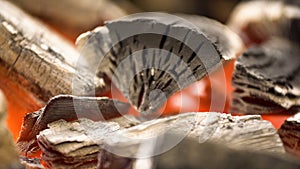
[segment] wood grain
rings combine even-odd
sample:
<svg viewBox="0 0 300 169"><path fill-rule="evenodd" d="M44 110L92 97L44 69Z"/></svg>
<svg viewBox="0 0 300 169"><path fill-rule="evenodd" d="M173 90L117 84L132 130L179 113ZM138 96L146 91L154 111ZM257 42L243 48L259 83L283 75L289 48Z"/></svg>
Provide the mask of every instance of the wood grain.
<svg viewBox="0 0 300 169"><path fill-rule="evenodd" d="M222 24L203 17L179 15L182 17L159 13L146 13L139 15L133 15L123 18L107 22L104 26L84 34L78 38L77 43L82 52L82 56L90 60L88 64L100 77L105 73L117 87L129 100L145 118L151 117L164 102L174 93L199 80L227 60L233 59L243 46L238 36L231 31Z"/></svg>
<svg viewBox="0 0 300 169"><path fill-rule="evenodd" d="M87 95L97 93L102 90L103 84L100 79L96 78L88 71L84 69L77 69L76 66L79 53L75 50L73 46L68 43L40 22L30 16L8 2L3 0L1 0L0 3L1 8L0 11L0 65L5 68L5 73L7 78L18 83L22 87L31 93L39 100L46 102L49 98L59 94L71 94L74 90L79 95ZM78 84L76 89L71 87L73 83Z"/></svg>
<svg viewBox="0 0 300 169"><path fill-rule="evenodd" d="M281 156L285 153L280 139L272 125L268 122L263 120L258 116L252 116L234 117L230 115L218 113L187 113L174 116L157 119L135 125L131 127L125 128L114 122L95 122L85 119L81 119L75 122L68 122L61 120L49 124L49 128L39 133L38 140L39 145L42 149L42 158L48 166L66 168L73 166L81 168L92 166L96 166L104 168L131 168L135 157L142 155L141 152L147 153L147 150L139 151L148 138L155 138L166 133L184 134L184 136L197 140L199 144L205 142L211 142L228 146L236 151L245 150L257 152L272 153ZM148 145L148 150L158 148L153 145ZM175 139L168 138L172 140L170 143Z"/></svg>
<svg viewBox="0 0 300 169"><path fill-rule="evenodd" d="M60 95L51 99L45 107L37 111L32 113L28 113L24 118L23 123L19 137L17 141L17 146L21 155L29 156L35 154L39 149L36 141L36 137L41 131L46 129L48 124L61 119L68 121L73 121L79 118L87 118L96 121L101 121L110 119L118 117L127 114L130 106L128 103L121 102L116 100L112 100L105 97L79 97L67 95Z"/></svg>

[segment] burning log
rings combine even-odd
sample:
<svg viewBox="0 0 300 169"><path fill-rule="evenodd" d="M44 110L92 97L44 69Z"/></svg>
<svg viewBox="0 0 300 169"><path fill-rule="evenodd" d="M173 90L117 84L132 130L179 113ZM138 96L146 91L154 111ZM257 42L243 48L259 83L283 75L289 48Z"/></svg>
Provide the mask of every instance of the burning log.
<svg viewBox="0 0 300 169"><path fill-rule="evenodd" d="M260 116L251 116L235 117L227 114L213 113L186 113L145 122L129 128L123 128L115 122L95 122L85 119L80 119L76 122L68 122L61 120L54 122L49 125L49 129L43 130L38 137L38 142L42 150L42 158L48 166L53 167L65 168L74 167L84 168L88 166L96 166L98 161L101 168L122 168L131 167L136 156L148 156L147 147L144 152L143 144L152 139L158 138L166 132L181 134L185 134L185 136L196 139L201 143L207 141L227 145L232 148L238 150L246 150L265 152L270 152L283 155L284 150L280 139L272 125L268 122L261 119ZM183 138L174 141L180 142ZM96 157L100 150L99 158Z"/></svg>
<svg viewBox="0 0 300 169"><path fill-rule="evenodd" d="M300 5L298 1L291 0L273 1L260 1L256 0L256 1L243 2L238 5L232 13L228 25L242 36L246 44L256 43L260 43L266 41L274 36L278 36L290 39L291 40L300 43Z"/></svg>
<svg viewBox="0 0 300 169"><path fill-rule="evenodd" d="M50 30L44 25L36 20L13 5L6 1L0 0L0 63L1 75L16 83L33 95L37 100L46 101L51 97L60 94L70 94L74 91L79 95L91 95L99 92L103 90L103 79L96 78L87 70L83 68L77 71L75 68L79 53L69 44ZM77 83L77 88L72 88L72 83Z"/></svg>
<svg viewBox="0 0 300 169"><path fill-rule="evenodd" d="M300 149L299 145L300 141L300 115L299 113L295 115L295 116L288 119L287 119L278 131L278 133L281 138L284 145L286 151L297 156L300 156Z"/></svg>
<svg viewBox="0 0 300 169"><path fill-rule="evenodd" d="M4 96L0 90L0 139L0 167L1 169L14 168L16 169L21 167L19 163L18 155L14 144L13 139L10 132L8 130L6 126L6 120L5 122L6 116L6 105Z"/></svg>
<svg viewBox="0 0 300 169"><path fill-rule="evenodd" d="M61 95L51 99L45 107L35 112L27 114L24 118L23 125L21 130L20 135L17 141L17 146L21 154L26 155L31 155L37 152L39 148L36 141L36 137L39 133L41 131L47 128L47 125L52 122L63 119L67 121L73 121L79 118L86 118L91 119L95 121L106 120L121 116L122 114L126 114L128 112L130 105L127 103L109 99L104 97L80 97L65 95Z"/></svg>
<svg viewBox="0 0 300 169"><path fill-rule="evenodd" d="M238 52L242 49L242 44L238 36L232 32L223 25L215 21L205 18L193 16L182 16L187 18L187 20L177 17L170 15L158 13L149 13L141 16L137 15L139 14L108 22L103 26L82 35L77 39L77 45L82 51L83 56L89 60L88 67L97 72L100 77L104 74L108 76L122 93L124 94L143 116L147 117L152 116L155 111L165 102L167 98L177 91L199 80L213 70L225 60L233 59ZM187 21L189 18L196 26Z"/></svg>
<svg viewBox="0 0 300 169"><path fill-rule="evenodd" d="M233 112L249 114L278 113L296 113L296 112L300 105L300 68L299 56L300 50L299 45L282 39L273 39L259 46L254 46L249 49L237 60L232 80L235 87L234 96L232 103L232 110Z"/></svg>

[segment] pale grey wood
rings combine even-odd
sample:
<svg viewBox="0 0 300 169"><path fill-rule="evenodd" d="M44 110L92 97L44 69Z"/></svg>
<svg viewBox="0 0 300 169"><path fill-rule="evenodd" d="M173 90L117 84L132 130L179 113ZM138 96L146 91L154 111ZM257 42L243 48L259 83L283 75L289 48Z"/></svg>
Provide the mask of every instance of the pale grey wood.
<svg viewBox="0 0 300 169"><path fill-rule="evenodd" d="M97 93L103 89L103 79L96 78L93 74L83 68L78 68L76 67L79 54L74 47L49 29L43 24L22 11L7 1L1 0L0 5L0 64L4 69L7 78L17 83L31 93L37 98L45 102L51 97L60 94L71 94L75 92L78 95L90 95ZM72 88L73 83L77 85Z"/></svg>
<svg viewBox="0 0 300 169"><path fill-rule="evenodd" d="M242 49L242 43L238 36L223 25L217 22L206 18L194 16L187 16L183 15L187 20L173 15L158 13L145 13L143 14L131 15L127 17L107 22L104 26L84 34L78 38L77 43L82 52L82 56L89 61L88 65L101 77L105 73L112 81L137 109L144 117L150 116L175 92L184 88L202 78L217 67L221 65L223 61L233 59L238 52Z"/></svg>
<svg viewBox="0 0 300 169"><path fill-rule="evenodd" d="M111 120L109 119L115 118L127 113L130 107L129 103L119 101L110 99L105 97L78 97L70 95L61 95L54 97L49 101L45 107L35 112L27 114L24 118L21 130L19 137L17 141L17 146L20 153L26 156L33 154L40 149L37 144L36 136L41 131L46 129L48 124L55 121L62 119L69 121L73 121L79 118L87 118L96 121ZM137 123L137 120L133 121L133 125ZM123 122L125 127L127 125Z"/></svg>
<svg viewBox="0 0 300 169"><path fill-rule="evenodd" d="M95 122L85 119L80 119L76 122L67 122L63 120L57 121L49 124L49 129L43 130L38 137L38 142L42 150L42 158L48 165L67 168L71 165L84 168L90 165L96 165L97 161L99 162L98 167L109 168L121 168L132 167L135 156L141 155L139 151L146 138L154 138L165 133L185 134L186 137L196 139L199 144L205 142L211 142L228 146L238 151L243 150L254 152L272 153L281 156L285 153L280 139L271 123L263 120L258 116L247 116L235 117L227 114L215 113L187 113L174 116L148 121L129 128L122 128L118 123L112 122ZM94 161L88 164L83 163L88 159ZM153 145L149 145L149 148L158 148ZM100 152L99 156L95 155Z"/></svg>
<svg viewBox="0 0 300 169"><path fill-rule="evenodd" d="M239 113L253 114L276 113L295 113L300 106L300 62L299 58L300 50L299 45L283 39L272 39L261 45L252 47L245 52L236 62L232 80L233 84L236 88L232 104L232 111Z"/></svg>
<svg viewBox="0 0 300 169"><path fill-rule="evenodd" d="M108 137L105 142L107 148L113 152L119 153L122 155L134 155L139 152L139 148L143 143L144 138L158 137L161 134L165 132L171 133L184 134L188 137L194 138L201 142L210 141L226 145L234 149L244 149L254 151L279 153L284 153L283 145L276 131L270 122L262 120L260 116L233 116L226 114L209 112L207 113L184 113L179 115L148 121L132 127L118 131L114 134L120 139L114 140L109 140L115 137Z"/></svg>

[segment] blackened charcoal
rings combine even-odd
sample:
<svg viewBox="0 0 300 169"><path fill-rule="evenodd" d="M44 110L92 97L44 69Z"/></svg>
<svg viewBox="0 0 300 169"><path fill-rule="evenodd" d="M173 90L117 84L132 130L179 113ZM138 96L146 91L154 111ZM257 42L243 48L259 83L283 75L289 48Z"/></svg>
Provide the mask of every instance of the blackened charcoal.
<svg viewBox="0 0 300 169"><path fill-rule="evenodd" d="M243 46L238 36L223 25L215 21L203 17L180 15L180 17L159 13L150 13L139 15L133 15L120 19L107 22L104 27L97 28L93 31L86 33L79 38L77 43L82 51L82 55L92 61L91 66L97 71L99 76L106 74L112 81L137 109L145 117L150 116L174 93L199 80L212 71L225 60L233 59Z"/></svg>
<svg viewBox="0 0 300 169"><path fill-rule="evenodd" d="M282 141L287 152L288 152L299 157L300 157L300 135L300 113L297 113L296 115L292 117L287 119L278 131L278 133Z"/></svg>
<svg viewBox="0 0 300 169"><path fill-rule="evenodd" d="M39 150L36 140L36 135L38 135L40 131L46 129L48 124L55 121L62 119L69 121L73 121L79 118L87 118L96 121L100 121L107 120L118 117L128 112L130 105L127 103L115 100L110 99L105 97L78 97L70 95L58 95L60 96L53 97L44 108L41 109L36 112L30 113L25 116L21 130L20 135L17 141L17 145L19 150L21 154L28 155L32 154Z"/></svg>
<svg viewBox="0 0 300 169"><path fill-rule="evenodd" d="M236 62L232 80L233 84L236 89L234 92L234 97L232 103L232 111L236 113L254 114L275 113L296 113L300 106L300 61L299 57L300 51L299 45L290 41L281 39L272 39L261 45L252 47L245 52Z"/></svg>

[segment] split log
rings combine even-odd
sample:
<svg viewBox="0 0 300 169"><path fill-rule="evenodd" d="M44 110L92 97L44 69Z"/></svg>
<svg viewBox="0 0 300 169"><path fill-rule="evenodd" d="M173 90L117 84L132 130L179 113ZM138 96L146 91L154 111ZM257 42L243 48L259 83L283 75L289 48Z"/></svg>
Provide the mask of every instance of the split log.
<svg viewBox="0 0 300 169"><path fill-rule="evenodd" d="M286 151L290 153L300 157L300 115L299 113L295 115L295 116L288 119L287 119L278 131L278 133L284 145Z"/></svg>
<svg viewBox="0 0 300 169"><path fill-rule="evenodd" d="M79 54L73 47L41 23L8 2L3 0L0 0L0 58L1 74L12 81L18 84L22 88L28 91L39 100L45 102L49 100L49 98L60 94L70 94L75 93L79 95L90 95L101 92L104 84L103 79L96 78L94 75L84 68L80 69L76 69L76 64ZM72 88L72 83L76 83L77 88Z"/></svg>
<svg viewBox="0 0 300 169"><path fill-rule="evenodd" d="M279 113L296 113L300 106L300 63L299 58L300 50L299 45L282 39L272 39L261 45L252 47L245 52L236 62L232 80L233 84L236 88L233 98L232 105L232 112L250 114Z"/></svg>
<svg viewBox="0 0 300 169"><path fill-rule="evenodd" d="M78 47L82 50L82 55L89 60L88 67L97 72L100 77L104 74L108 76L117 87L122 92L144 117L155 116L154 113L172 94L199 80L212 71L225 60L233 59L238 52L242 49L242 44L238 36L223 25L215 21L201 17L180 15L184 17L188 20L172 15L158 13L147 13L141 15L137 14L116 20L108 22L103 26L84 34L78 38L77 43ZM198 24L193 25L194 21ZM187 21L191 19L192 22Z"/></svg>
<svg viewBox="0 0 300 169"><path fill-rule="evenodd" d="M232 13L228 23L229 26L243 37L246 44L256 43L260 43L273 37L274 36L278 36L290 39L291 40L300 43L300 3L296 0L266 1L260 1L256 0L256 1L243 2L238 5L237 6Z"/></svg>
<svg viewBox="0 0 300 169"><path fill-rule="evenodd" d="M19 162L18 154L15 147L11 133L9 131L6 126L6 117L7 113L5 99L3 94L0 90L0 139L0 168L7 169L7 168L16 169L21 168L21 166Z"/></svg>
<svg viewBox="0 0 300 169"><path fill-rule="evenodd" d="M126 12L114 3L110 1L104 0L79 0L75 1L71 0L54 0L50 1L36 0L9 0L14 3L28 12L32 14L40 17L64 30L68 34L74 36L74 34L78 36L81 33L94 28L102 24L105 20L109 20L118 18L126 15Z"/></svg>
<svg viewBox="0 0 300 169"><path fill-rule="evenodd" d="M73 121L79 118L87 118L95 121L106 120L118 117L127 113L129 109L130 105L127 103L109 99L104 97L79 97L67 95L60 95L51 99L45 107L35 112L27 114L24 118L23 124L21 130L20 135L17 141L17 146L20 153L26 156L31 155L37 152L39 148L36 141L36 137L39 133L41 131L47 128L47 125L52 122L62 119L69 121Z"/></svg>
<svg viewBox="0 0 300 169"><path fill-rule="evenodd" d="M182 169L184 168L193 169L235 169L239 168L248 169L298 169L300 166L299 160L287 157L283 158L269 153L253 152L241 150L234 150L227 147L221 144L216 144L209 142L201 144L198 143L197 140L189 139L185 139L177 145L174 148L167 152L151 159L152 169ZM146 168L151 168L146 166L150 163L143 163L143 159L141 159L142 163L138 164L138 161L133 169ZM165 142L169 141L166 138ZM171 136L167 137L170 138Z"/></svg>
<svg viewBox="0 0 300 169"><path fill-rule="evenodd" d="M227 114L213 113L187 113L145 122L129 128L122 128L117 123L111 122L95 122L84 119L79 119L79 121L71 123L62 120L51 123L48 130L41 131L38 137L38 142L42 150L42 158L48 166L55 167L68 168L72 166L83 168L90 166L96 166L98 161L99 168L130 168L134 159L139 156L145 156L149 155L145 148L144 143L150 140L161 136L166 132L170 132L179 134L183 134L188 137L196 139L200 142L204 142L208 141L226 145L237 150L242 150L246 149L251 151L268 152L281 155L285 153L280 139L272 125L268 122L261 119L260 116L247 116L235 117ZM172 139L173 141L180 141L184 138L177 140ZM100 154L97 158L97 156L100 150Z"/></svg>

